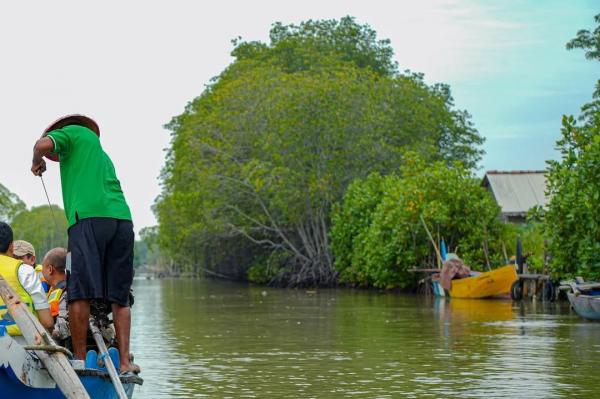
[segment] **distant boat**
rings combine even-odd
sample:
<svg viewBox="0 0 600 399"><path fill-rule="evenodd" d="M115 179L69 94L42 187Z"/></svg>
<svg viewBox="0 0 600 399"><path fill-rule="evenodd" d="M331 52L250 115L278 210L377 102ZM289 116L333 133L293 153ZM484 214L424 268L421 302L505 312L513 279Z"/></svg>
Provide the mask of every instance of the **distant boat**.
<svg viewBox="0 0 600 399"><path fill-rule="evenodd" d="M578 315L584 318L592 320L600 320L600 295L576 295L572 293L568 293L568 298L573 308Z"/></svg>
<svg viewBox="0 0 600 399"><path fill-rule="evenodd" d="M450 291L445 291L441 286L438 280L433 280L433 289L436 296L449 296L455 298L485 298L501 296L509 294L512 285L518 278L515 265L511 264L493 270L488 272L484 272L472 277L452 280L452 285Z"/></svg>
<svg viewBox="0 0 600 399"><path fill-rule="evenodd" d="M572 307L578 315L586 319L593 320L600 320L600 283L594 282L562 282L560 289L563 290L568 290L567 295Z"/></svg>
<svg viewBox="0 0 600 399"><path fill-rule="evenodd" d="M61 399L65 398L61 391L33 351L25 349L23 345L7 333L5 327L0 325L0 394L1 398L20 399ZM118 396L106 369L98 366L96 351L90 351L85 363L81 362L81 367L75 367L75 371L89 395L93 399L117 399ZM128 398L132 397L135 384L140 385L144 382L139 376L131 375L120 378ZM119 364L118 353L115 348L110 348L109 352L114 364Z"/></svg>

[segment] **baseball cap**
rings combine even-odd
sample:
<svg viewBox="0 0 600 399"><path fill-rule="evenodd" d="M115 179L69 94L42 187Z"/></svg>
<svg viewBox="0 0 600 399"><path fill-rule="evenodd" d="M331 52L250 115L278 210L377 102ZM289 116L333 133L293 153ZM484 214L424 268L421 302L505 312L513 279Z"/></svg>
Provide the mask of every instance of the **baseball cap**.
<svg viewBox="0 0 600 399"><path fill-rule="evenodd" d="M22 240L15 240L17 241L13 241L13 253L15 256L19 256L19 257L27 255L31 255L35 256L35 250L32 244L26 241Z"/></svg>

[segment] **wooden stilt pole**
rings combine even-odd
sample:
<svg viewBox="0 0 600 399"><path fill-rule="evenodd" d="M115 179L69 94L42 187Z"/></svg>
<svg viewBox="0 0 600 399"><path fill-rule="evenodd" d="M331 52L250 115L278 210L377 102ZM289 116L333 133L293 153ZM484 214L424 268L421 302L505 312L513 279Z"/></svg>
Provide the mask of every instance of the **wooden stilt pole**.
<svg viewBox="0 0 600 399"><path fill-rule="evenodd" d="M104 356L105 362L106 367L114 387L118 395L119 399L128 399L115 367L109 354L103 338L95 320L96 319L91 318L90 321L89 326L100 353L100 355Z"/></svg>
<svg viewBox="0 0 600 399"><path fill-rule="evenodd" d="M0 295L8 309L8 311L19 327L25 339L29 345L56 345L52 338L33 314L32 314L19 296L6 281L1 275L0 277ZM49 352L42 350L35 350L36 354L42 362L66 398L71 399L90 399L88 394L67 358L63 353L57 352Z"/></svg>
<svg viewBox="0 0 600 399"><path fill-rule="evenodd" d="M432 235L429 230L425 221L421 214L420 219L423 225L432 244L434 248L435 252L437 256L437 261L438 269L441 269L443 265L443 262L442 258L441 253Z"/></svg>

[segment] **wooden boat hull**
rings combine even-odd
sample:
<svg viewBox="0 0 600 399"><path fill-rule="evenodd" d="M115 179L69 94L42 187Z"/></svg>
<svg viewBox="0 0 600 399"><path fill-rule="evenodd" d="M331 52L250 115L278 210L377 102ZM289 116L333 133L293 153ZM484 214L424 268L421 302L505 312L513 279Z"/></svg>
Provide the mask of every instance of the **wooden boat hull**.
<svg viewBox="0 0 600 399"><path fill-rule="evenodd" d="M44 367L41 362L24 349L20 342L7 334L4 328L0 325L0 397L10 399L61 399L65 397ZM88 394L93 399L119 399L111 381L106 369L98 367L96 362L86 362L85 367L76 372ZM120 377L127 395L131 399L135 385L143 382L139 376ZM111 358L118 355L111 352Z"/></svg>
<svg viewBox="0 0 600 399"><path fill-rule="evenodd" d="M518 278L515 265L507 265L488 272L482 273L476 276L460 279L452 280L452 286L447 295L454 298L469 298L473 299L495 297L502 296L510 293L511 286ZM439 282L433 282L438 285L434 287L434 293L439 296L443 296L444 290L439 286Z"/></svg>
<svg viewBox="0 0 600 399"><path fill-rule="evenodd" d="M595 320L600 320L600 296L590 295L583 295L585 294L576 295L570 292L567 295L572 307L578 315L586 319Z"/></svg>

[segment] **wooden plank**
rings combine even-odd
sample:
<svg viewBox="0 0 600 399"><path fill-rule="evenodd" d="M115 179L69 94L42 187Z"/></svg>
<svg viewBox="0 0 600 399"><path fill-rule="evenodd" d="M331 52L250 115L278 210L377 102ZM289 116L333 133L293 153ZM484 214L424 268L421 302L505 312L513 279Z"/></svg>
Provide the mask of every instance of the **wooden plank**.
<svg viewBox="0 0 600 399"><path fill-rule="evenodd" d="M428 268L412 268L407 270L410 272L417 273L440 273L441 271L441 269L434 268L436 269Z"/></svg>
<svg viewBox="0 0 600 399"><path fill-rule="evenodd" d="M8 309L8 311L22 331L23 336L29 345L56 345L52 338L33 314L29 310L20 297L4 279L1 275L0 278L0 295ZM35 352L42 362L66 398L71 399L90 399L88 394L67 358L63 353L55 352L51 353L41 350L36 350Z"/></svg>
<svg viewBox="0 0 600 399"><path fill-rule="evenodd" d="M573 287L573 286L577 288L577 290L582 291L592 290L593 289L600 288L600 284L599 282L581 283L576 283L573 281L561 281L561 285L560 289L563 290Z"/></svg>
<svg viewBox="0 0 600 399"><path fill-rule="evenodd" d="M581 291L591 290L593 289L600 288L600 283L585 283L581 284L576 284L577 288Z"/></svg>
<svg viewBox="0 0 600 399"><path fill-rule="evenodd" d="M541 274L520 274L519 277L519 279L526 280L524 279L539 280L546 280L550 279L550 276Z"/></svg>

